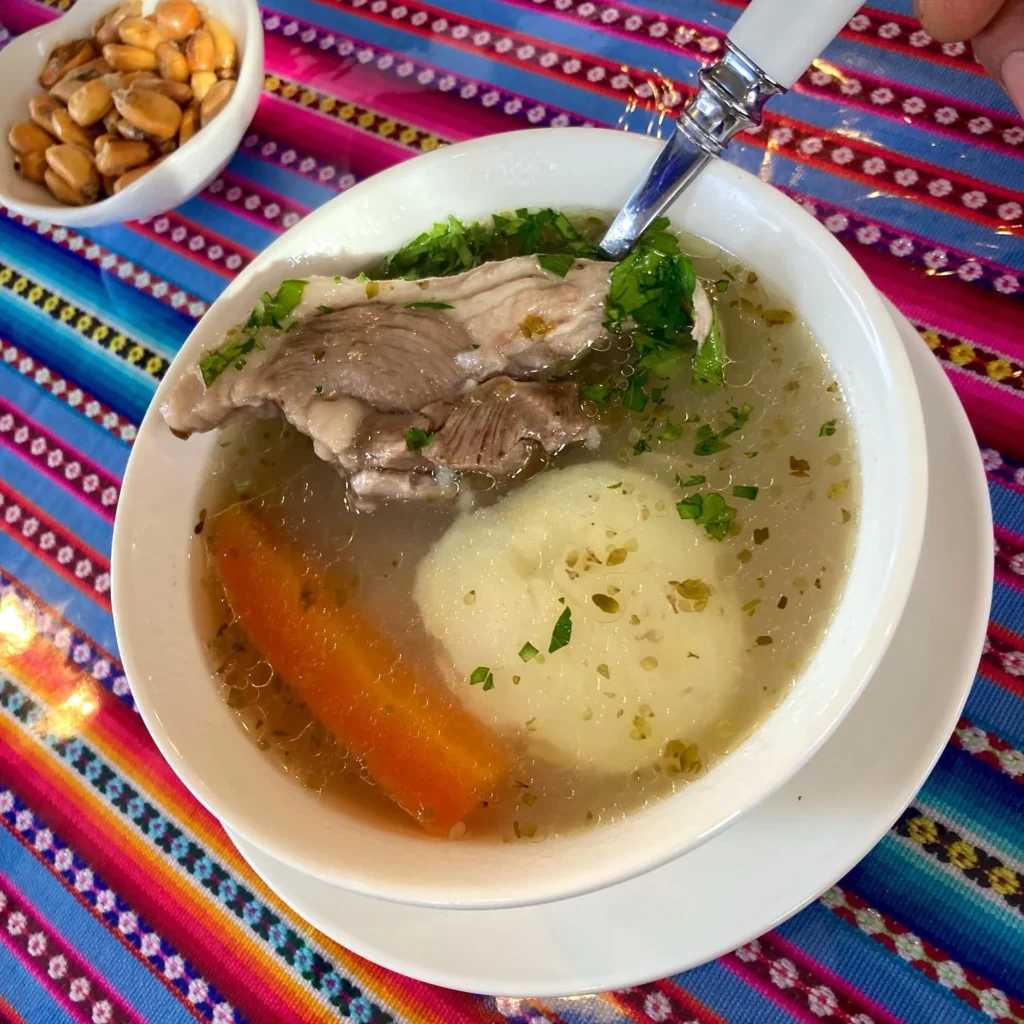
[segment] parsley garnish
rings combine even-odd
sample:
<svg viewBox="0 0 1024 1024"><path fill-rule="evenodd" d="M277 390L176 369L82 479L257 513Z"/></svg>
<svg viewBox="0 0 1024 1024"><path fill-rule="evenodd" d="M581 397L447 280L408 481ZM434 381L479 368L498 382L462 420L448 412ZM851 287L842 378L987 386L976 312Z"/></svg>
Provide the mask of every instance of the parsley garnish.
<svg viewBox="0 0 1024 1024"><path fill-rule="evenodd" d="M419 451L431 443L433 438L432 434L420 428L412 427L406 431L406 444L409 451Z"/></svg>
<svg viewBox="0 0 1024 1024"><path fill-rule="evenodd" d="M756 486L734 485L732 489L732 494L736 497L743 498L749 500L755 500L760 489Z"/></svg>
<svg viewBox="0 0 1024 1024"><path fill-rule="evenodd" d="M569 254L561 253L546 254L538 255L538 263L544 269L556 275L563 279L575 261L575 257Z"/></svg>
<svg viewBox="0 0 1024 1024"><path fill-rule="evenodd" d="M836 420L834 419L823 423L819 431L819 437L826 437L833 436L836 431Z"/></svg>
<svg viewBox="0 0 1024 1024"><path fill-rule="evenodd" d="M405 304L405 308L424 308L437 310L454 309L453 305L447 303L435 301L413 301Z"/></svg>
<svg viewBox="0 0 1024 1024"><path fill-rule="evenodd" d="M695 384L719 387L724 386L725 352L721 327L717 312L713 310L711 327L707 335L698 345L697 353L694 361L693 380Z"/></svg>
<svg viewBox="0 0 1024 1024"><path fill-rule="evenodd" d="M598 411L603 411L608 408L614 395L614 393L607 384L601 383L585 385L580 388L580 396L582 400L594 403Z"/></svg>
<svg viewBox="0 0 1024 1024"><path fill-rule="evenodd" d="M622 393L621 399L623 407L634 412L642 412L647 405L648 397L643 388L647 378L647 371L642 369L636 371L630 376Z"/></svg>
<svg viewBox="0 0 1024 1024"><path fill-rule="evenodd" d="M494 678L490 668L483 666L479 666L470 674L469 681L471 685L483 684L482 688L485 692L494 688Z"/></svg>
<svg viewBox="0 0 1024 1024"><path fill-rule="evenodd" d="M567 645L571 641L572 627L571 610L567 605L564 609L556 622L553 630L549 647L550 654Z"/></svg>
<svg viewBox="0 0 1024 1024"><path fill-rule="evenodd" d="M252 336L236 337L219 348L212 351L203 356L199 363L199 367L204 384L207 388L227 369L232 365L239 370L243 369L246 361L245 357L257 346L257 339Z"/></svg>
<svg viewBox="0 0 1024 1024"><path fill-rule="evenodd" d="M704 424L697 429L697 443L694 448L694 454L700 456L706 456L714 454L729 448L729 444L721 440L721 436L713 431L712 426Z"/></svg>
<svg viewBox="0 0 1024 1024"><path fill-rule="evenodd" d="M282 328L281 321L288 317L298 305L308 281L303 280L285 280L280 285L276 293L272 295L265 291L258 301L245 325L245 329L252 330L267 327Z"/></svg>
<svg viewBox="0 0 1024 1024"><path fill-rule="evenodd" d="M712 538L720 541L724 539L736 515L736 510L728 505L720 494L712 493L705 496L693 494L677 502L676 508L681 519L693 519L697 525L701 525Z"/></svg>
<svg viewBox="0 0 1024 1024"><path fill-rule="evenodd" d="M601 258L596 245L583 236L563 214L549 208L531 212L524 208L511 213L493 215L490 223L465 223L452 216L418 236L386 259L376 277L416 279L433 276L448 276L466 271L485 262L532 254L557 255L591 258Z"/></svg>
<svg viewBox="0 0 1024 1024"><path fill-rule="evenodd" d="M752 406L745 404L741 407L731 407L728 411L734 421L716 434L708 424L701 425L697 433L697 443L694 449L694 454L704 456L714 454L730 447L723 439L743 428L746 424L752 411Z"/></svg>
<svg viewBox="0 0 1024 1024"><path fill-rule="evenodd" d="M522 647L518 653L518 655L522 661L527 662L533 659L539 652L537 648L529 642L526 642Z"/></svg>
<svg viewBox="0 0 1024 1024"><path fill-rule="evenodd" d="M304 280L287 280L282 282L275 294L264 292L243 327L243 331L252 332L269 327L282 329L281 321L287 318L299 303L303 292L308 282ZM263 342L250 333L234 339L204 355L199 362L199 368L205 386L209 387L225 370L232 366L237 370L242 370L246 364L246 356L254 350L264 348Z"/></svg>

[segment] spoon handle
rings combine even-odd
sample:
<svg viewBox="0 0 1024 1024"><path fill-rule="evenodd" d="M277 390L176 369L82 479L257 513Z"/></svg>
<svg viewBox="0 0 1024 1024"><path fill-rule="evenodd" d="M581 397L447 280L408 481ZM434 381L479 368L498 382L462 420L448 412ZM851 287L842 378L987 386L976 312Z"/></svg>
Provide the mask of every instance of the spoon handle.
<svg viewBox="0 0 1024 1024"><path fill-rule="evenodd" d="M861 5L861 0L753 0L728 33L728 38L747 58L783 88L791 87L808 66L840 31Z"/></svg>
<svg viewBox="0 0 1024 1024"><path fill-rule="evenodd" d="M617 260L624 258L644 230L676 199L712 158L720 155L730 139L745 128L760 124L763 105L771 96L786 91L860 6L861 0L752 0L728 36L725 53L718 61L698 72L699 89L681 115L652 167L616 216L599 245L606 258Z"/></svg>

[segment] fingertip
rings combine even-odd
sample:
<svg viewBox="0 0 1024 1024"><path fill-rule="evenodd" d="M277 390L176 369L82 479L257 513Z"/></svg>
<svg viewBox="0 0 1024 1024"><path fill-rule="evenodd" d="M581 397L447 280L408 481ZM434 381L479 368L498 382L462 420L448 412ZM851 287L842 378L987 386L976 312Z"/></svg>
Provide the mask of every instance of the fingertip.
<svg viewBox="0 0 1024 1024"><path fill-rule="evenodd" d="M1004 0L914 0L914 11L930 36L941 42L963 41L982 31L997 14Z"/></svg>

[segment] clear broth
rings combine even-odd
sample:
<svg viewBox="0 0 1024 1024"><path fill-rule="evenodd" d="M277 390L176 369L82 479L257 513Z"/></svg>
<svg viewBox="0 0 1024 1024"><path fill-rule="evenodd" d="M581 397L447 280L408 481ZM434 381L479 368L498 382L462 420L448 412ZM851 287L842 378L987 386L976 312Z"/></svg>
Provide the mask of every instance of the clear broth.
<svg viewBox="0 0 1024 1024"><path fill-rule="evenodd" d="M597 450L575 449L557 456L558 464L614 459L673 485L681 498L694 490L720 492L739 510L732 531L721 543L719 565L742 610L749 658L734 706L705 735L686 737L691 746L679 760L655 762L642 771L616 775L561 768L525 754L512 737L515 765L508 785L485 800L467 822L466 839L486 841L535 841L618 818L684 786L744 740L779 703L821 640L843 587L856 532L859 474L845 403L822 350L782 300L725 254L709 258L707 242L682 240L704 282L725 282L714 294L730 353L724 390L696 390L685 378L668 385L663 404L636 414L612 412ZM449 506L395 503L361 516L346 508L344 480L313 453L310 442L282 421L243 415L222 430L208 472L194 545L201 627L209 639L210 664L218 689L253 742L294 779L323 798L397 828L416 828L251 645L234 620L206 549L218 512L243 500L301 544L315 562L377 622L389 624L389 638L412 663L436 666L445 656L423 626L412 593L417 565L468 504L481 508L518 484L463 477L459 501ZM698 424L728 425L730 407L753 406L747 425L729 437L730 449L710 456L693 454ZM590 357L577 372L585 379L623 359L615 347ZM679 440L658 440L666 418L676 421L690 419ZM756 501L731 497L734 485L759 488ZM699 487L679 488L676 483L697 473L707 478ZM519 477L545 470L537 459Z"/></svg>

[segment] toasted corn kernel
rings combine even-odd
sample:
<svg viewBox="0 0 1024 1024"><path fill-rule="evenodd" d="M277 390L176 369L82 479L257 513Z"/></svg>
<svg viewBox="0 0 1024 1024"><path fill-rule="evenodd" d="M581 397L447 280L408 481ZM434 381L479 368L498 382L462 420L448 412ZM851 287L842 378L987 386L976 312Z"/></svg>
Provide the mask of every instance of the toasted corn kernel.
<svg viewBox="0 0 1024 1024"><path fill-rule="evenodd" d="M200 116L201 126L205 127L224 107L233 93L236 83L232 80L222 80L213 85L206 94L201 103Z"/></svg>
<svg viewBox="0 0 1024 1024"><path fill-rule="evenodd" d="M87 39L80 39L56 46L51 52L38 79L40 85L47 89L51 88L58 81L69 71L95 58L97 54L92 42Z"/></svg>
<svg viewBox="0 0 1024 1024"><path fill-rule="evenodd" d="M162 43L156 48L157 66L160 76L165 79L178 82L187 82L189 75L188 64L186 59L174 42L167 41Z"/></svg>
<svg viewBox="0 0 1024 1024"><path fill-rule="evenodd" d="M157 59L154 52L144 48L115 43L104 45L103 50L104 57L114 70L127 72L143 70L154 70L157 66Z"/></svg>
<svg viewBox="0 0 1024 1024"><path fill-rule="evenodd" d="M43 94L36 94L29 102L29 112L31 120L47 132L54 134L53 121L53 114L58 109L63 109L60 103L49 95Z"/></svg>
<svg viewBox="0 0 1024 1024"><path fill-rule="evenodd" d="M53 138L37 124L31 121L23 121L12 125L8 132L8 143L15 152L21 154L42 150L53 144Z"/></svg>
<svg viewBox="0 0 1024 1024"><path fill-rule="evenodd" d="M77 206L85 205L91 201L82 193L74 189L66 183L62 177L47 166L43 173L45 183L54 197L65 204Z"/></svg>
<svg viewBox="0 0 1024 1024"><path fill-rule="evenodd" d="M214 65L214 70L230 70L235 68L237 64L237 51L235 41L222 21L216 18L207 16L203 26L209 33L213 40L215 52Z"/></svg>
<svg viewBox="0 0 1024 1024"><path fill-rule="evenodd" d="M182 118L181 108L171 99L149 89L136 87L125 91L118 91L113 96L115 105L122 117L147 134L161 140L173 138L177 134Z"/></svg>
<svg viewBox="0 0 1024 1024"><path fill-rule="evenodd" d="M198 103L193 103L183 111L182 121L179 130L179 146L183 145L200 129L200 107Z"/></svg>
<svg viewBox="0 0 1024 1024"><path fill-rule="evenodd" d="M121 191L140 177L147 173L159 164L163 158L161 157L151 163L134 168L117 178L114 184L113 190L115 194Z"/></svg>
<svg viewBox="0 0 1024 1024"><path fill-rule="evenodd" d="M185 45L185 54L190 72L213 71L216 55L214 41L210 32L204 29L199 29L188 39Z"/></svg>
<svg viewBox="0 0 1024 1024"><path fill-rule="evenodd" d="M53 111L52 122L52 132L62 143L78 145L88 150L92 150L92 135L74 121L67 110L61 106Z"/></svg>
<svg viewBox="0 0 1024 1024"><path fill-rule="evenodd" d="M66 104L71 96L82 84L103 76L111 72L111 68L103 58L99 57L69 71L49 90L49 95Z"/></svg>
<svg viewBox="0 0 1024 1024"><path fill-rule="evenodd" d="M167 97L182 107L186 106L192 101L192 89L185 81L174 81L161 78L159 79L146 80L137 84L133 84L133 88L142 87Z"/></svg>
<svg viewBox="0 0 1024 1024"><path fill-rule="evenodd" d="M101 182L93 158L92 152L79 146L68 144L60 144L49 147L46 151L46 161L50 169L63 179L69 188L82 195L88 203L92 201L98 196Z"/></svg>
<svg viewBox="0 0 1024 1024"><path fill-rule="evenodd" d="M162 0L157 5L154 12L157 24L168 39L177 40L182 40L186 38L199 27L202 21L202 15L198 7L189 0Z"/></svg>
<svg viewBox="0 0 1024 1024"><path fill-rule="evenodd" d="M153 157L153 150L146 141L110 140L103 148L97 151L95 160L98 171L105 176L118 177L127 171L150 161Z"/></svg>
<svg viewBox="0 0 1024 1024"><path fill-rule="evenodd" d="M214 72L196 72L191 77L191 84L194 100L201 102L207 93L217 81L216 76Z"/></svg>
<svg viewBox="0 0 1024 1024"><path fill-rule="evenodd" d="M123 20L120 24L118 30L118 35L121 42L126 45L153 51L165 40L164 34L153 22L139 17L131 17Z"/></svg>
<svg viewBox="0 0 1024 1024"><path fill-rule="evenodd" d="M88 126L100 121L113 106L111 91L101 79L95 79L83 84L72 96L68 103L68 112L73 120L81 126Z"/></svg>
<svg viewBox="0 0 1024 1024"><path fill-rule="evenodd" d="M131 0L131 2L118 6L105 13L94 25L94 33L97 43L102 47L109 43L115 43L119 40L118 30L121 22L127 19L140 16L142 8L141 0Z"/></svg>
<svg viewBox="0 0 1024 1024"><path fill-rule="evenodd" d="M14 161L14 166L17 173L27 180L40 183L44 182L44 174L48 167L44 149L38 149L32 151L16 154Z"/></svg>

